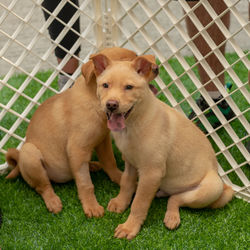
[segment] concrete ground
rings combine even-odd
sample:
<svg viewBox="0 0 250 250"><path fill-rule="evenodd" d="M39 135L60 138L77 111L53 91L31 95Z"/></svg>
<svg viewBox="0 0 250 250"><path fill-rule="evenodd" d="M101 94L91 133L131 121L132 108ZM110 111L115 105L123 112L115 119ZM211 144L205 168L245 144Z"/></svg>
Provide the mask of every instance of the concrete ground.
<svg viewBox="0 0 250 250"><path fill-rule="evenodd" d="M36 2L40 0L1 0L0 5L0 76L6 75L9 72L14 72L18 71L14 64L28 72L31 72L33 68L37 63L44 56L51 45L51 43L46 36L48 36L47 30L45 27L44 32L40 33L37 31L43 27L44 23L44 19L42 11L40 7ZM81 58L85 58L89 51L94 48L93 44L95 43L94 32L92 27L87 34L87 40L83 40L82 43ZM234 36L238 46L244 50L249 50L250 46L249 37L243 29ZM81 15L81 30L84 31L90 22L88 15L93 17L94 13L91 4L91 0L84 11L86 14ZM248 19L248 0L239 0L236 7L243 19L247 21ZM55 57L52 49L48 58L39 64L39 70L45 70L52 67L47 63L49 62L56 65ZM181 43L180 36L176 30L172 30L169 35L178 48ZM233 33L240 29L240 25L234 16L231 14L231 23L230 32ZM183 13L178 1L173 1L171 4L171 9L176 8L176 17L180 17ZM160 50L168 56L172 52L161 43L159 45ZM126 23L126 18L123 23L131 33L135 28L133 24ZM135 12L136 16L143 18L143 12L138 8ZM145 0L145 1L152 9L154 8L153 1ZM190 54L189 48L184 48L182 51L183 54ZM227 51L233 51L232 47L228 43L227 47ZM168 27L169 25L165 19L166 24L162 23L163 27ZM154 30L150 30L150 26L148 31L154 35ZM27 15L30 15L30 19L27 23ZM128 3L132 3L136 0L129 0ZM142 40L141 46L146 46Z"/></svg>

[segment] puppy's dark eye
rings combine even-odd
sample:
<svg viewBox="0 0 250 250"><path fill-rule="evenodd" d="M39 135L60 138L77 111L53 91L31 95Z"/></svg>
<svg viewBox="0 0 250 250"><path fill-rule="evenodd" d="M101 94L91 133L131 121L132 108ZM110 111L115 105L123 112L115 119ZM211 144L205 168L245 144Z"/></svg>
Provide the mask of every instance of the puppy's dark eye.
<svg viewBox="0 0 250 250"><path fill-rule="evenodd" d="M125 90L129 90L133 89L133 86L131 85L126 85L125 88Z"/></svg>
<svg viewBox="0 0 250 250"><path fill-rule="evenodd" d="M109 84L107 83L103 83L103 87L106 88L110 87L109 86Z"/></svg>

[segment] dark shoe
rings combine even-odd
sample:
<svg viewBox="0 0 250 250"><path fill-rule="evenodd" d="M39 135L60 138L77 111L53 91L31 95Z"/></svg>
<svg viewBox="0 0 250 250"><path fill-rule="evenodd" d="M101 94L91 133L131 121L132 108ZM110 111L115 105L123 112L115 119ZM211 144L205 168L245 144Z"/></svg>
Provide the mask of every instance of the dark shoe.
<svg viewBox="0 0 250 250"><path fill-rule="evenodd" d="M220 100L224 97L220 96L219 98L215 99L213 99L216 104L217 102L217 105L227 120L229 120L235 116L234 112L231 109L226 100ZM208 110L204 113L206 117L214 129L221 125L220 121L218 119L214 113L210 108L209 110ZM196 102L200 109L203 111L209 108L209 106L203 97L204 96L200 96L200 97ZM205 132L207 132L202 124L198 118L197 118L193 121ZM192 110L188 117L190 119L192 119L196 117L196 115L194 111Z"/></svg>

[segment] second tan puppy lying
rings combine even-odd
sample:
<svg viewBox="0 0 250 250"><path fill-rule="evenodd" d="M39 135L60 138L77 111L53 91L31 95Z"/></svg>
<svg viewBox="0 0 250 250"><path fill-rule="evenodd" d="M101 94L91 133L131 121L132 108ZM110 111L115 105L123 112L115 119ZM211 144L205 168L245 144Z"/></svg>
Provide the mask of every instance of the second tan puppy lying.
<svg viewBox="0 0 250 250"><path fill-rule="evenodd" d="M210 207L215 208L222 207L232 199L233 193L232 188L224 184L218 174L216 157L210 144L206 137L194 124L181 114L155 97L148 87L148 83L151 78L151 71L156 65L143 57L137 57L131 62L114 62L103 54L99 54L92 58L95 66L95 72L97 76L97 93L101 101L102 109L108 114L108 126L111 131L117 145L122 152L125 163L125 170L122 176L120 192L117 197L109 201L108 210L114 212L122 212L127 208L131 201L133 193L137 191L131 207L130 214L126 222L118 226L115 231L115 237L131 239L138 233L145 219L152 200L159 189L159 194L166 194L170 196L164 221L167 228L174 229L178 227L180 223L179 207L184 206L194 208ZM136 186L138 176L138 186Z"/></svg>
<svg viewBox="0 0 250 250"><path fill-rule="evenodd" d="M36 111L30 122L26 135L26 140L20 151L13 148L8 150L6 157L8 163L13 169L6 178L14 178L21 172L22 176L30 186L34 188L42 197L49 211L56 213L60 212L62 208L62 204L60 198L55 194L50 181L61 183L74 179L76 183L79 197L85 214L89 217L93 216L98 217L104 215L104 208L99 205L94 194L94 187L91 180L89 170L89 163L93 150L95 149L104 170L114 182L119 184L121 175L121 171L117 169L115 160L113 155L109 131L107 127L107 120L105 112L102 111L96 95L96 79L93 71L94 67L92 60L82 66L82 75L76 81L73 87L60 94L54 96L45 101ZM126 49L116 48L102 50L102 52L114 60L131 60L137 57L135 53Z"/></svg>

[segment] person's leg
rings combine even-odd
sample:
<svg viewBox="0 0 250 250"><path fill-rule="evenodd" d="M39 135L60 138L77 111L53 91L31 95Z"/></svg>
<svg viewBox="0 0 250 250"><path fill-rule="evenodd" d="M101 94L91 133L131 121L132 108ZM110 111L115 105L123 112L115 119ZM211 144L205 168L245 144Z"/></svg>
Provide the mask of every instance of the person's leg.
<svg viewBox="0 0 250 250"><path fill-rule="evenodd" d="M71 57L67 62L62 69L62 71L68 73L66 74L72 75L78 67L79 63L78 59ZM58 82L59 90L61 90L67 82L69 79L70 78L66 75L60 72L58 78ZM58 64L64 59L57 58Z"/></svg>
<svg viewBox="0 0 250 250"><path fill-rule="evenodd" d="M77 59L73 57L72 56L64 66L62 69L62 71L63 71L69 74L73 74L77 68L79 64L78 59ZM64 59L58 58L57 59L58 64Z"/></svg>
<svg viewBox="0 0 250 250"><path fill-rule="evenodd" d="M206 89L211 97L217 102L222 98L220 93L215 85L212 81L206 85L210 78L205 69L198 63L198 68L202 84L206 84L205 89ZM207 62L216 75L219 75L218 78L223 85L225 85L225 78L224 74L220 74L224 69L223 65L220 62L216 55L213 53L206 58ZM221 47L220 44L225 41L225 37L216 24L212 24L207 30L208 33L217 46L220 46L220 49L223 55L225 54L225 42ZM203 5L201 4L194 12L197 17L205 28L208 24L213 20ZM202 36L203 35L198 35L193 41L200 53L205 56L212 51L209 45ZM225 11L227 7L224 1L211 0L209 3L213 8L218 15ZM217 104L227 119L231 119L234 115L232 111L226 102L222 101L223 102ZM196 27L189 17L187 17L186 22L188 33L191 38L196 35L198 31ZM227 28L229 28L230 22L230 13L228 10L221 18L222 21ZM208 108L208 105L202 96L197 102L201 109L204 110ZM191 8L196 5L200 1L187 1ZM196 116L193 111L189 116L190 120ZM214 128L220 124L214 124Z"/></svg>
<svg viewBox="0 0 250 250"><path fill-rule="evenodd" d="M52 22L48 28L49 33L52 40L55 40L64 28L64 24L59 21L60 20L64 22L64 23L68 23L73 16L77 12L77 8L70 3L72 3L77 6L79 5L78 0L69 0L63 7L59 12L57 16L58 20L55 18ZM63 48L57 46L55 49L55 54L57 58L58 63L60 63L66 55L68 50L72 48L79 37L76 33L71 30L74 30L80 34L80 17L75 22L70 28L73 29L68 31L59 43ZM42 6L47 10L43 10L44 15L46 20L50 17L50 13L52 13L56 8L61 1L62 0L43 0ZM78 66L78 61L75 57L71 57L62 69L62 71L72 75L77 68ZM62 88L69 78L61 73L59 76L59 87ZM79 55L80 50L80 46L73 52L75 55Z"/></svg>
<svg viewBox="0 0 250 250"><path fill-rule="evenodd" d="M218 47L225 39L225 37L216 24L212 24L207 30L208 33ZM197 17L205 28L212 20L210 16L203 5L200 5L194 12ZM193 40L194 43L202 55L205 56L212 51L210 47L202 36L203 35L199 35L198 37ZM222 65L215 54L213 53L205 59L206 60L216 75L220 73L224 69ZM210 0L212 1L208 1L218 15L225 11L227 7L224 1ZM186 20L188 33L191 38L199 32L189 17L188 16ZM204 84L210 80L210 78L202 66L199 63L198 67L202 84ZM230 12L227 12L221 19L225 26L229 29L230 21ZM208 83L205 87L207 91L218 91L216 87L213 82ZM200 1L189 1L188 4L192 7L196 5ZM224 74L221 74L218 78L223 85L224 83ZM225 43L220 48L222 54L225 54Z"/></svg>

